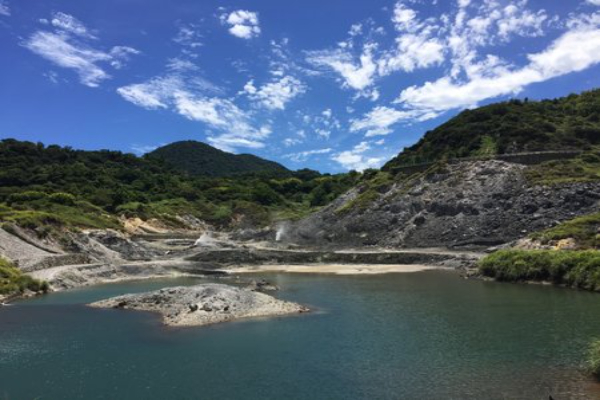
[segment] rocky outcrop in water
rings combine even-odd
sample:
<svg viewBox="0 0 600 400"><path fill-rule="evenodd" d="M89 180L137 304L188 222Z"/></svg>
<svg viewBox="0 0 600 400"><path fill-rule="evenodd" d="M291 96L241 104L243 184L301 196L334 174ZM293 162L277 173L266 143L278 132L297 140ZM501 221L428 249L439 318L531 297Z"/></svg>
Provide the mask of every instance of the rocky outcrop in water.
<svg viewBox="0 0 600 400"><path fill-rule="evenodd" d="M282 239L286 242L308 245L355 246L371 245L397 247L487 247L509 242L521 238L531 232L545 229L567 219L597 211L600 197L600 183L575 183L551 186L529 185L524 173L526 166L500 161L476 161L448 165L444 170L429 174L424 174L414 181L397 183L386 189L364 207L348 207L361 193L361 187L353 189L320 211L297 223L287 231Z"/></svg>
<svg viewBox="0 0 600 400"><path fill-rule="evenodd" d="M237 320L244 318L286 315L307 312L307 308L298 304L277 299L263 293L221 284L203 284L189 287L173 287L140 294L131 294L100 301L90 304L90 306L100 308L114 308L156 312L161 314L164 324L172 326L198 326Z"/></svg>

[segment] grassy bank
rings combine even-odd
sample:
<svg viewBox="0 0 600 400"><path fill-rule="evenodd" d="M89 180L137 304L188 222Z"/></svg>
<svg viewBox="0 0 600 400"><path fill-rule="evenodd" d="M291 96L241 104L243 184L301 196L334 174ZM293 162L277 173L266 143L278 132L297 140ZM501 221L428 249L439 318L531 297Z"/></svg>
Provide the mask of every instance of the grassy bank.
<svg viewBox="0 0 600 400"><path fill-rule="evenodd" d="M48 289L48 283L40 281L22 273L22 272L9 262L1 258L0 259L0 296L9 296L25 292L26 290L30 290L34 292L46 292Z"/></svg>
<svg viewBox="0 0 600 400"><path fill-rule="evenodd" d="M561 285L593 291L600 291L600 251L596 250L579 251L525 250L503 250L490 254L479 262L479 271L483 276L490 277L500 281L513 282L536 281L546 281Z"/></svg>

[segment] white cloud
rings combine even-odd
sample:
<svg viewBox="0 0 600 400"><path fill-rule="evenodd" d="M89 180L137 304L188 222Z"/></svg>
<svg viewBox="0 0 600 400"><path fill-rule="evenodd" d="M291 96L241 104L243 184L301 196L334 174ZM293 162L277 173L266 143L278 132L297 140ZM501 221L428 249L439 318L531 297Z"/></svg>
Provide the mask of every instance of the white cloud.
<svg viewBox="0 0 600 400"><path fill-rule="evenodd" d="M67 14L56 12L51 21L45 22L56 28L56 32L38 31L31 35L22 45L29 50L61 67L74 70L78 75L81 83L90 87L97 87L103 81L111 78L102 65L104 63L116 69L122 68L129 60L132 55L140 54L139 50L126 46L116 46L107 51L101 50L90 45L87 41L95 41L96 39L82 23L75 18Z"/></svg>
<svg viewBox="0 0 600 400"><path fill-rule="evenodd" d="M543 25L548 18L545 11L541 10L536 13L521 8L514 4L511 4L504 8L502 17L497 22L499 36L504 40L508 40L512 34L517 34L521 36L530 37L542 36L544 32Z"/></svg>
<svg viewBox="0 0 600 400"><path fill-rule="evenodd" d="M221 90L203 79L196 76L187 76L180 71L153 78L143 83L129 85L118 88L117 92L126 100L136 105L150 110L159 109L168 109L190 120L204 123L215 132L208 135L208 140L212 145L226 151L235 151L238 147L255 148L264 148L264 141L271 133L271 127L263 126L257 129L252 125L249 114L242 110L230 100L213 95Z"/></svg>
<svg viewBox="0 0 600 400"><path fill-rule="evenodd" d="M247 39L258 37L261 33L261 29L259 25L258 13L245 10L237 10L227 14L222 14L220 18L222 23L229 26L229 32L233 35L240 38Z"/></svg>
<svg viewBox="0 0 600 400"><path fill-rule="evenodd" d="M11 14L10 7L9 9L8 2L4 0L0 0L0 15L6 16L10 16Z"/></svg>
<svg viewBox="0 0 600 400"><path fill-rule="evenodd" d="M400 71L411 72L418 68L425 68L439 64L444 61L444 46L441 41L423 34L406 34L396 38L397 48L390 52L386 52L378 62L378 69L379 75L383 76L388 75L396 71Z"/></svg>
<svg viewBox="0 0 600 400"><path fill-rule="evenodd" d="M369 168L376 168L380 166L383 161L383 158L377 157L368 157L363 154L372 148L368 142L361 142L350 150L344 151L333 155L331 159L337 162L347 169L352 170L362 171Z"/></svg>
<svg viewBox="0 0 600 400"><path fill-rule="evenodd" d="M252 95L256 94L258 90L255 86L254 84L254 80L249 80L244 86L243 91L248 94L251 95Z"/></svg>
<svg viewBox="0 0 600 400"><path fill-rule="evenodd" d="M244 90L251 100L255 101L265 108L272 110L284 110L287 103L296 97L302 94L306 91L306 86L297 79L291 76L286 76L282 78L266 84L259 88L255 88L253 80L250 81L244 86Z"/></svg>
<svg viewBox="0 0 600 400"><path fill-rule="evenodd" d="M600 0L587 0L587 4L588 3L592 5L600 6Z"/></svg>
<svg viewBox="0 0 600 400"><path fill-rule="evenodd" d="M332 148L323 148L325 149L320 149L304 151L295 153L287 154L282 157L284 157L289 159L295 162L302 162L313 156L318 155L327 154L332 152Z"/></svg>
<svg viewBox="0 0 600 400"><path fill-rule="evenodd" d="M71 15L60 12L53 13L53 18L49 21L51 25L60 30L82 37L96 39L81 22L77 19Z"/></svg>
<svg viewBox="0 0 600 400"><path fill-rule="evenodd" d="M404 32L414 32L420 28L420 24L417 20L417 13L412 9L408 7L400 1L395 4L392 18L392 22L394 23L397 30Z"/></svg>

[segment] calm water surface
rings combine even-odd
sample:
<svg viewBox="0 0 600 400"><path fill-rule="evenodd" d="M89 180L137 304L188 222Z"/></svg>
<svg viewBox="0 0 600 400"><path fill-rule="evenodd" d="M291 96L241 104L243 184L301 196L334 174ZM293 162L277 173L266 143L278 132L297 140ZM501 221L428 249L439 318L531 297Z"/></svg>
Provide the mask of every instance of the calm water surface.
<svg viewBox="0 0 600 400"><path fill-rule="evenodd" d="M600 333L600 295L554 288L465 281L450 272L433 272L352 277L312 275L273 274L263 275L282 287L279 297L305 303L319 310L308 315L232 323L200 328L164 328L154 314L85 308L84 303L128 292L151 290L167 286L199 283L191 279L148 281L99 286L46 296L0 309L0 399L17 399L349 399L547 399L550 393L557 399L600 399L600 389L579 371L588 341Z"/></svg>

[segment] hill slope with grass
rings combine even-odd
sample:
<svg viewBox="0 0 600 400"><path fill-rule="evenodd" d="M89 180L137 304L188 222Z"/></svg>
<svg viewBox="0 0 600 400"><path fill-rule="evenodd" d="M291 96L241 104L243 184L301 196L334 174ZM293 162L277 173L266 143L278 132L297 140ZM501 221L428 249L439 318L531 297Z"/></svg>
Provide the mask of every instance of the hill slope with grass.
<svg viewBox="0 0 600 400"><path fill-rule="evenodd" d="M290 171L280 164L249 154L232 154L215 148L207 144L195 141L180 141L159 148L149 153L149 157L160 159L171 165L180 171L199 176L220 177L249 174L263 174L285 176L291 175Z"/></svg>
<svg viewBox="0 0 600 400"><path fill-rule="evenodd" d="M522 152L561 150L589 150L593 146L600 144L600 89L551 100L531 101L513 100L465 111L424 135L420 141L411 147L407 148L384 166L384 171L404 165L448 159L478 156L489 156Z"/></svg>

